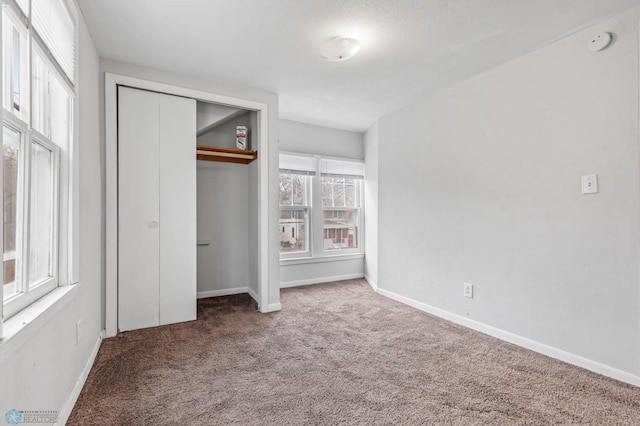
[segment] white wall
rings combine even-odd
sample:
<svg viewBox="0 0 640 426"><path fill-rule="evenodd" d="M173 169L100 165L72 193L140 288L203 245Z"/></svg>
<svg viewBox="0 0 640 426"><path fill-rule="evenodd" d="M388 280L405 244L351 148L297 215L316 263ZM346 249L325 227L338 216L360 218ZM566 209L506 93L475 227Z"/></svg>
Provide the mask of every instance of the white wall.
<svg viewBox="0 0 640 426"><path fill-rule="evenodd" d="M80 18L78 47L79 51L77 97L75 108L75 122L78 130L80 187L80 283L74 298L53 319L42 326L5 362L0 365L0 412L4 415L8 409L62 411L64 406L69 403L72 392L97 343L103 327L101 316L103 300L103 243L104 203L102 150L99 136L98 83L98 55L84 23ZM82 337L76 346L76 323L81 319Z"/></svg>
<svg viewBox="0 0 640 426"><path fill-rule="evenodd" d="M233 86L212 81L207 81L156 69L105 59L100 59L101 103L104 98L104 73L108 72L191 89L263 103L268 105L269 146L268 171L269 188L276 188L278 176L278 148L277 144L279 123L278 116L278 96L275 94L247 87ZM266 203L268 204L269 242L268 250L269 264L269 286L268 305L275 309L279 309L279 246L277 220L278 222L278 203L277 192L272 190ZM256 263L251 267L258 268L260 264ZM258 276L257 271L253 275Z"/></svg>
<svg viewBox="0 0 640 426"><path fill-rule="evenodd" d="M639 221L640 217L638 147L638 24L640 9L636 8L433 96L422 99L379 120L379 287L389 292L510 333L578 357L573 358L635 375L640 374ZM586 48L591 36L605 30L616 33L616 42L606 50L595 54ZM580 195L580 176L597 172L601 191L595 195ZM463 298L463 282L475 284L474 299Z"/></svg>
<svg viewBox="0 0 640 426"><path fill-rule="evenodd" d="M364 160L363 136L362 133L340 130L287 120L280 119L279 147L281 151L287 151L301 153L340 157Z"/></svg>
<svg viewBox="0 0 640 426"><path fill-rule="evenodd" d="M364 160L364 142L362 133L329 128L286 120L280 120L280 140L279 147L281 151ZM364 268L364 263L361 257L356 259L351 258L325 262L306 261L299 259L291 261L283 259L280 263L280 287L287 287L345 279L349 279L363 276Z"/></svg>
<svg viewBox="0 0 640 426"><path fill-rule="evenodd" d="M377 121L372 127L365 132L364 138L365 180L364 184L365 210L365 252L364 271L365 277L372 286L377 286L378 276L378 167L379 159L378 155L379 147L378 142L379 136Z"/></svg>

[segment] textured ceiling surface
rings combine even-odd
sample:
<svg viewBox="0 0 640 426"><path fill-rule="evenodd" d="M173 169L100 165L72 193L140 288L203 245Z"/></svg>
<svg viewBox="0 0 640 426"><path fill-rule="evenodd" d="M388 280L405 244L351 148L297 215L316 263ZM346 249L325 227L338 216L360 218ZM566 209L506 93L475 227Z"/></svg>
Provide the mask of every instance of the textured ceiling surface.
<svg viewBox="0 0 640 426"><path fill-rule="evenodd" d="M529 52L594 23L640 4L638 0L264 0L78 0L100 56L107 58L152 67L204 79L251 87L277 93L280 97L280 114L282 118L353 131L364 131L379 117L405 105L420 95L433 93ZM359 38L363 44L360 54L349 61L336 63L323 60L318 53L323 42L336 35Z"/></svg>

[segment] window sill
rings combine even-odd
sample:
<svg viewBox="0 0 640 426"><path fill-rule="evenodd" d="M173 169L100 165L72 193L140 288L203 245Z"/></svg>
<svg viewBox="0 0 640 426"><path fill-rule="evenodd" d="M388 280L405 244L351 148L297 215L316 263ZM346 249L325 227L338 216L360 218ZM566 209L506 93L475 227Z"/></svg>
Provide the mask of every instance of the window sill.
<svg viewBox="0 0 640 426"><path fill-rule="evenodd" d="M18 349L31 339L42 326L50 322L74 297L80 284L76 284L57 287L57 288L14 315L3 323L2 337L0 340L0 365L10 358Z"/></svg>
<svg viewBox="0 0 640 426"><path fill-rule="evenodd" d="M364 253L351 253L347 254L331 255L327 255L320 257L302 257L294 258L280 259L280 266L296 265L303 264L322 263L327 262L342 261L362 259L365 257Z"/></svg>

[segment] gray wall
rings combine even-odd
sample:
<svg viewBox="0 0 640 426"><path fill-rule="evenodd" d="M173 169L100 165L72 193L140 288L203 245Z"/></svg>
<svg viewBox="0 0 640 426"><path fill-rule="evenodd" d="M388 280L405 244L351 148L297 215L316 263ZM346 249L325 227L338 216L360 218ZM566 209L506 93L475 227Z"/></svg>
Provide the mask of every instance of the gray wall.
<svg viewBox="0 0 640 426"><path fill-rule="evenodd" d="M200 145L215 146L227 148L236 148L236 126L240 125L249 127L249 132L250 142L247 148L253 150L257 149L257 141L254 136L257 127L251 127L251 115L255 116L257 113L247 111L246 113L225 123L198 137L197 142Z"/></svg>
<svg viewBox="0 0 640 426"><path fill-rule="evenodd" d="M72 392L96 345L102 330L104 240L103 231L104 217L103 166L102 149L100 145L98 89L98 56L88 31L80 14L78 29L78 81L74 120L75 124L76 145L79 149L80 199L80 283L75 296L48 322L23 331L27 336L19 334L15 339L24 343L8 354L9 347L13 347L15 342L3 342L0 348L0 357L11 356L0 364L0 379L5 386L0 386L0 412L5 413L11 408L61 411L65 408L70 409ZM81 321L81 340L76 344L76 322Z"/></svg>
<svg viewBox="0 0 640 426"><path fill-rule="evenodd" d="M364 159L363 137L362 133L348 131L323 127L287 120L280 120L280 128L279 145L280 151L287 151L310 154L341 157L355 159Z"/></svg>
<svg viewBox="0 0 640 426"><path fill-rule="evenodd" d="M282 151L364 160L364 142L362 133L334 129L286 120L280 120L280 140L279 147ZM299 259L289 261L284 259L280 263L280 279L281 287L287 287L317 283L343 279L349 279L363 276L364 263L361 257L356 259L351 258L326 262L315 262L309 263Z"/></svg>
<svg viewBox="0 0 640 426"><path fill-rule="evenodd" d="M378 286L391 292L619 370L636 375L640 372L639 246L638 87L638 21L640 10L636 8L433 96L422 99L379 120L379 267ZM595 54L586 48L591 36L605 30L616 33L616 42L606 50ZM580 195L580 176L598 173L601 192L595 195ZM475 284L475 298L463 298L463 282Z"/></svg>
<svg viewBox="0 0 640 426"><path fill-rule="evenodd" d="M218 290L248 287L249 213L249 170L246 165L205 161L197 161L197 230L198 240L209 240L211 245L198 246L197 287L198 297L208 297L217 295L213 291Z"/></svg>
<svg viewBox="0 0 640 426"><path fill-rule="evenodd" d="M365 180L364 200L365 204L365 254L364 271L365 277L372 286L377 286L378 276L378 174L379 158L378 154L379 148L378 141L379 137L378 126L376 122L364 135Z"/></svg>

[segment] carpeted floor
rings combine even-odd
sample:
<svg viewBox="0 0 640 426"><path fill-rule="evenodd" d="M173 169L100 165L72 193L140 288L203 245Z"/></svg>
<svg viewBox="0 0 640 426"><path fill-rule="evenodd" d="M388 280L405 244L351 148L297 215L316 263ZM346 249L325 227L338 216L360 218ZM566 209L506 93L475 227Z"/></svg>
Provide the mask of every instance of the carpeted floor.
<svg viewBox="0 0 640 426"><path fill-rule="evenodd" d="M68 425L280 425L327 424L378 425L461 424L640 424L640 389L540 355L429 315L374 293L362 279L282 290L282 312L260 315L252 299L243 295L199 300L197 321L124 333L103 342L92 370L70 418Z"/></svg>

